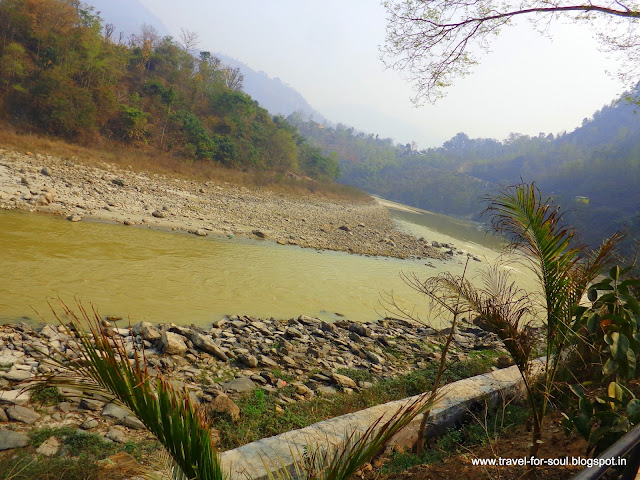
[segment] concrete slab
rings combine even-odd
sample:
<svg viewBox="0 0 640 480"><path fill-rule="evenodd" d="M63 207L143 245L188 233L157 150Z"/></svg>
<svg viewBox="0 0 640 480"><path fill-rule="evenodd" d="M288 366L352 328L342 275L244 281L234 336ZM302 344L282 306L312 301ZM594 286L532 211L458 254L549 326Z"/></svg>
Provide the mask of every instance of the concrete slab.
<svg viewBox="0 0 640 480"><path fill-rule="evenodd" d="M325 446L339 444L354 430L363 432L380 417L388 418L405 405L416 400L419 396L395 401L317 423L302 429L288 432L272 437L266 438L221 454L221 459L224 470L230 474L230 480L262 480L268 478L265 464L290 469L293 465L293 452L303 452L306 446L313 445ZM465 415L474 404L487 402L495 402L502 396L510 397L523 393L523 383L518 368L514 366L486 374L454 382L442 388L440 398L430 413L427 431L427 435L433 435L451 426ZM402 431L394 439L400 442L416 435L423 418L420 414ZM544 359L537 359L533 369L538 372L544 367Z"/></svg>

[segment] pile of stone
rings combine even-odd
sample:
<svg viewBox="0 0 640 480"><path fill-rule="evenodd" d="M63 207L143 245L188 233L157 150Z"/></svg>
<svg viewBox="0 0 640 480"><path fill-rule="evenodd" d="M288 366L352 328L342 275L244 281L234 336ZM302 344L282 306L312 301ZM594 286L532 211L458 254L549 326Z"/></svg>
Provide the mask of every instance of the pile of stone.
<svg viewBox="0 0 640 480"><path fill-rule="evenodd" d="M233 315L216 322L208 329L167 324L155 325L144 321L129 328L120 328L114 320L102 322L113 341L122 344L130 358L143 351L151 375L162 374L177 387L186 387L195 401L237 418L240 412L232 398L259 388L277 397L282 405L343 391L348 393L372 385L367 381L357 382L345 374L350 369L361 369L372 373L371 379L395 375L426 366L427 362L438 360L438 346L446 332L400 320L388 319L362 324L344 320L332 323L306 316L286 320L264 319ZM103 435L105 440L123 443L146 435L140 422L127 411L111 403L109 398L69 388L59 389L64 401L49 407L33 405L27 392L22 391L23 384L41 374L56 374L56 367L46 357L65 355L73 357L78 347L77 338L63 326L46 325L37 331L25 324L0 326L0 425L0 450L25 446L28 440L24 433L32 428L71 426ZM502 348L496 335L467 323L454 335L455 358L463 359L470 350ZM287 384L292 386L285 395L282 390ZM56 449L47 444L48 451Z"/></svg>

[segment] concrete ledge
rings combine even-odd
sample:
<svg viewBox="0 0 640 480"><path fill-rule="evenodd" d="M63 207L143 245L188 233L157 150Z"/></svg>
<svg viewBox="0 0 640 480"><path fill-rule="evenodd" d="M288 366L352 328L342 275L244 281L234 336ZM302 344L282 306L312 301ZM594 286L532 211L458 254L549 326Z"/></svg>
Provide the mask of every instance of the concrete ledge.
<svg viewBox="0 0 640 480"><path fill-rule="evenodd" d="M264 463L289 469L293 466L292 452L303 452L306 445L327 445L340 443L353 431L363 432L380 417L388 417L409 402L416 400L419 396L391 402L317 423L307 427L260 440L223 453L221 457L223 467L230 476L230 480L243 479L261 480L268 478ZM432 435L438 431L451 426L471 409L475 403L496 401L502 396L510 397L522 393L523 383L518 368L514 366L486 374L458 381L447 385L440 390L441 398L430 412L428 432ZM412 445L417 437L422 415L419 415L403 430L396 435L393 442L404 445ZM534 366L535 370L540 371L545 363L539 358Z"/></svg>

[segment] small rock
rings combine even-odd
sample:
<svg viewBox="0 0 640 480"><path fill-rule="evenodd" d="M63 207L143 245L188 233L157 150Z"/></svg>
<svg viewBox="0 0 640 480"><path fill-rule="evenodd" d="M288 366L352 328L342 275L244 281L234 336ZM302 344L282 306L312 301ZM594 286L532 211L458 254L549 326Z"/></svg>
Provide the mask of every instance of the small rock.
<svg viewBox="0 0 640 480"><path fill-rule="evenodd" d="M266 238L266 236L267 236L265 232L258 230L254 230L253 229L252 234L259 238Z"/></svg>
<svg viewBox="0 0 640 480"><path fill-rule="evenodd" d="M80 426L81 429L85 430L89 430L94 428L98 426L99 425L99 421L95 419L87 419L87 420L83 422Z"/></svg>
<svg viewBox="0 0 640 480"><path fill-rule="evenodd" d="M118 186L123 187L125 186L125 183L123 179L117 178L115 178L111 180L111 183Z"/></svg>
<svg viewBox="0 0 640 480"><path fill-rule="evenodd" d="M75 213L73 214L71 214L66 217L67 220L73 222L78 222L82 220L84 218L80 215Z"/></svg>
<svg viewBox="0 0 640 480"><path fill-rule="evenodd" d="M497 366L501 369L510 367L510 366L514 365L514 363L513 359L509 356L503 355L505 356L498 357L497 361L496 362Z"/></svg>
<svg viewBox="0 0 640 480"><path fill-rule="evenodd" d="M322 395L333 395L337 393L337 391L334 387L322 385L317 388L316 392Z"/></svg>
<svg viewBox="0 0 640 480"><path fill-rule="evenodd" d="M18 405L14 405L6 409L6 413L9 419L19 422L27 424L32 424L36 422L40 417L38 413L28 408Z"/></svg>
<svg viewBox="0 0 640 480"><path fill-rule="evenodd" d="M188 349L183 336L175 333L169 332L163 332L160 340L161 346L161 351L168 355L181 355L185 353Z"/></svg>
<svg viewBox="0 0 640 480"><path fill-rule="evenodd" d="M238 360L246 366L250 368L256 368L258 365L258 359L254 356L250 354L242 354L238 356Z"/></svg>
<svg viewBox="0 0 640 480"><path fill-rule="evenodd" d="M26 447L29 443L29 437L21 433L10 430L2 429L4 430L0 430L0 451L5 450Z"/></svg>
<svg viewBox="0 0 640 480"><path fill-rule="evenodd" d="M146 426L136 417L132 415L127 415L129 416L125 417L122 423L125 426L129 428L140 430L146 429Z"/></svg>
<svg viewBox="0 0 640 480"><path fill-rule="evenodd" d="M366 352L365 350L365 354L368 360L374 364L379 365L383 365L386 363L386 359L378 355L377 354L367 350Z"/></svg>
<svg viewBox="0 0 640 480"><path fill-rule="evenodd" d="M349 377L340 374L334 373L333 372L332 377L332 378L334 382L342 387L347 388L351 388L356 389L357 385L355 381Z"/></svg>
<svg viewBox="0 0 640 480"><path fill-rule="evenodd" d="M41 174L45 176L51 176L51 172L49 168L45 166L40 171Z"/></svg>
<svg viewBox="0 0 640 480"><path fill-rule="evenodd" d="M156 210L152 212L152 216L156 218L164 218L166 217L166 213L160 210Z"/></svg>
<svg viewBox="0 0 640 480"><path fill-rule="evenodd" d="M237 393L245 393L253 391L257 387L255 383L251 379L247 377L242 377L222 384L223 389L226 391L233 391Z"/></svg>
<svg viewBox="0 0 640 480"><path fill-rule="evenodd" d="M162 333L152 324L149 322L140 322L132 327L132 331L135 336L140 335L145 340L150 342L154 342L162 337Z"/></svg>
<svg viewBox="0 0 640 480"><path fill-rule="evenodd" d="M233 421L239 420L240 416L240 408L225 394L220 394L211 402L210 406L211 410L218 412L226 413L230 415Z"/></svg>
<svg viewBox="0 0 640 480"><path fill-rule="evenodd" d="M198 236L207 236L207 232L205 230L201 229L196 229L196 230L192 232L194 234Z"/></svg>
<svg viewBox="0 0 640 480"><path fill-rule="evenodd" d="M109 403L103 408L102 413L103 417L111 418L119 421L123 421L126 417L130 415L128 411L112 403Z"/></svg>
<svg viewBox="0 0 640 480"><path fill-rule="evenodd" d="M269 357L265 355L259 355L259 364L265 367L277 368L279 366L278 363L273 360Z"/></svg>
<svg viewBox="0 0 640 480"><path fill-rule="evenodd" d="M227 361L228 357L216 343L208 336L195 332L193 332L190 337L191 341L195 347L208 353L215 356L217 358L222 361Z"/></svg>
<svg viewBox="0 0 640 480"><path fill-rule="evenodd" d="M49 457L57 454L60 448L61 444L59 440L55 436L51 436L41 444L36 451L36 453L44 456Z"/></svg>
<svg viewBox="0 0 640 480"><path fill-rule="evenodd" d="M352 332L356 333L360 336L363 337L367 337L370 335L370 331L365 325L357 323L353 323L349 325L349 331Z"/></svg>
<svg viewBox="0 0 640 480"><path fill-rule="evenodd" d="M8 372L3 374L3 377L8 380L14 382L21 382L30 379L33 375L27 370L21 370L13 368Z"/></svg>
<svg viewBox="0 0 640 480"><path fill-rule="evenodd" d="M105 406L104 402L103 402L93 399L83 398L78 406L82 409L95 411L102 410Z"/></svg>
<svg viewBox="0 0 640 480"><path fill-rule="evenodd" d="M129 440L128 436L122 431L118 429L114 428L111 428L104 437L115 442L123 444L128 442Z"/></svg>

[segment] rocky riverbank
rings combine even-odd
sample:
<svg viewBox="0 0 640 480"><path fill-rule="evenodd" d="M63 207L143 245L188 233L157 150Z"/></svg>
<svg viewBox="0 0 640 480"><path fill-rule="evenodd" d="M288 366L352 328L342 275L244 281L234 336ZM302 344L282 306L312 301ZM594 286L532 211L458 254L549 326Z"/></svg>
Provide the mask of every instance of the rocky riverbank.
<svg viewBox="0 0 640 480"><path fill-rule="evenodd" d="M71 221L94 219L155 228L187 231L199 236L216 235L241 235L304 247L346 251L352 253L398 257L447 258L446 252L461 253L454 249L443 249L432 246L432 239L419 239L397 230L385 207L377 203L358 203L278 194L265 190L253 190L227 184L217 184L124 170L105 163L91 167L76 159L71 160L52 156L11 151L0 149L0 208L40 211L61 215Z"/></svg>
<svg viewBox="0 0 640 480"><path fill-rule="evenodd" d="M315 318L303 316L286 320L252 318L244 316L230 316L213 324L209 329L162 324L139 323L130 328L119 328L115 319L104 320L104 326L115 341L122 341L130 357L143 347L150 375L162 374L177 386L186 387L196 401L211 409L226 412L236 419L241 414L233 398L258 388L275 397L282 406L340 392L348 393L372 386L370 381L354 380L352 372L370 372L369 380L399 375L420 368L438 359L439 346L445 332L399 320L387 319L364 324L341 321L330 324ZM105 397L68 388L60 388L49 405L43 405L20 388L40 374L54 374L57 370L45 355L72 354L76 340L64 327L51 325L35 330L24 324L0 326L0 451L29 445L28 431L36 429L67 427L97 434L110 442L124 443L148 436L142 424L127 411L113 404ZM464 360L472 350L492 349L502 351L502 345L495 335L471 324L464 324L454 338L453 360ZM60 446L53 439L38 452L46 455L56 455ZM509 363L500 358L496 366L506 367Z"/></svg>

